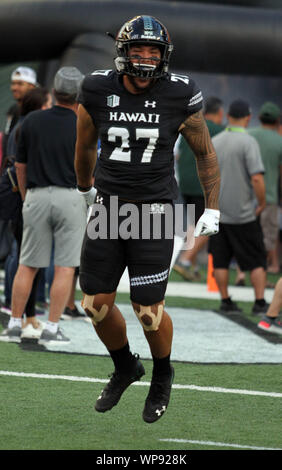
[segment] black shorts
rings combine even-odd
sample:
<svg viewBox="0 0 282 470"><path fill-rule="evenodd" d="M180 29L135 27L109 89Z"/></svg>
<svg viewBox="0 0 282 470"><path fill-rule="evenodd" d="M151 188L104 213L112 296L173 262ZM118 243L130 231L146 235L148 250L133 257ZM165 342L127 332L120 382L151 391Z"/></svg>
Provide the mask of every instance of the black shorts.
<svg viewBox="0 0 282 470"><path fill-rule="evenodd" d="M233 257L235 258L239 266L242 271L251 271L258 267L262 267L266 270L266 253L263 241L263 236L261 227L258 221L254 221L249 223L237 225L219 223L219 233L210 237L209 240L209 251L213 256L213 262L214 268L228 269L230 263Z"/></svg>
<svg viewBox="0 0 282 470"><path fill-rule="evenodd" d="M185 204L194 204L195 206L195 224L198 222L199 218L203 215L205 208L205 203L204 196L198 195L200 196L194 195L196 196L191 196L183 194L182 196Z"/></svg>
<svg viewBox="0 0 282 470"><path fill-rule="evenodd" d="M80 287L85 294L92 295L100 293L111 293L116 291L121 277L126 267L128 267L130 282L130 297L133 302L145 305L151 305L163 300L167 285L171 260L173 252L174 236L174 226L169 230L165 223L165 214L161 213L163 202L154 203L151 209L151 204L147 203L145 213L150 217L144 220L143 203L133 204L138 214L137 218L132 218L132 225L128 224L132 204L116 199L113 205L108 196L98 194L96 198L97 204L93 205L92 214L87 226L82 248L80 270ZM172 203L166 203L167 213L174 215ZM146 212L149 208L156 212L150 213ZM132 234L126 240L128 231ZM130 230L124 231L125 225ZM99 216L101 223L99 227Z"/></svg>

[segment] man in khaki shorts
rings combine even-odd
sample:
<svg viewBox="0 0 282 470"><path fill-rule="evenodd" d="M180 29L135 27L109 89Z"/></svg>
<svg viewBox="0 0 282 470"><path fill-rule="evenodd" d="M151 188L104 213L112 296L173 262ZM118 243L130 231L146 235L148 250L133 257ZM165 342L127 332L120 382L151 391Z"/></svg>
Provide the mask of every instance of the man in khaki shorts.
<svg viewBox="0 0 282 470"><path fill-rule="evenodd" d="M51 109L44 111L37 111L30 114L23 123L20 134L16 159L18 181L22 197L24 201L23 210L24 229L18 270L14 280L12 296L12 315L7 329L1 334L12 340L21 336L21 320L36 272L40 268L49 266L53 241L54 243L54 278L50 292L50 309L48 321L39 339L39 344L55 344L69 341L58 327L59 320L69 298L75 269L80 263L80 252L86 224L87 204L76 190L76 178L74 168L74 159L76 136L76 128L77 96L83 76L76 67L63 67L56 73L53 92L56 103Z"/></svg>
<svg viewBox="0 0 282 470"><path fill-rule="evenodd" d="M21 248L20 263L27 266L40 267L49 267L53 237L54 239L54 260L55 266L68 267L79 266L80 262L80 251L86 223L85 214L85 203L83 206L76 189L53 186L38 188L31 188L27 192L23 209L24 221L24 236Z"/></svg>

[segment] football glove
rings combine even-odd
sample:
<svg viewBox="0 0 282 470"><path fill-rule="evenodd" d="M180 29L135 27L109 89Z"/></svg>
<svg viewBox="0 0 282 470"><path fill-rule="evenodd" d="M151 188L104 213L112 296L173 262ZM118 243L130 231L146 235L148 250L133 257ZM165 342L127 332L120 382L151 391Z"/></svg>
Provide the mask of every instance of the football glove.
<svg viewBox="0 0 282 470"><path fill-rule="evenodd" d="M203 214L198 221L196 227L195 226L194 237L198 237L202 235L210 236L218 233L219 229L220 210L210 209L205 209L205 210Z"/></svg>
<svg viewBox="0 0 282 470"><path fill-rule="evenodd" d="M84 191L86 192L81 191L77 188L78 193L82 196L83 196L88 206L92 206L94 203L97 191L93 186L89 191Z"/></svg>

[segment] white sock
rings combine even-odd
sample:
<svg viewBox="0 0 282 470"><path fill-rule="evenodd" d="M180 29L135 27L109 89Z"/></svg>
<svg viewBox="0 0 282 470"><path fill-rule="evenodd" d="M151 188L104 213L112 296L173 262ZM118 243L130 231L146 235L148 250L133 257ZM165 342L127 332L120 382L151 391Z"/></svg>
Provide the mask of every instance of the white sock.
<svg viewBox="0 0 282 470"><path fill-rule="evenodd" d="M8 329L9 329L16 327L20 327L21 329L22 325L22 320L21 318L13 317L11 315L11 317L8 324Z"/></svg>
<svg viewBox="0 0 282 470"><path fill-rule="evenodd" d="M47 321L45 326L45 330L46 329L52 333L54 334L57 333L58 327L58 323L56 322Z"/></svg>

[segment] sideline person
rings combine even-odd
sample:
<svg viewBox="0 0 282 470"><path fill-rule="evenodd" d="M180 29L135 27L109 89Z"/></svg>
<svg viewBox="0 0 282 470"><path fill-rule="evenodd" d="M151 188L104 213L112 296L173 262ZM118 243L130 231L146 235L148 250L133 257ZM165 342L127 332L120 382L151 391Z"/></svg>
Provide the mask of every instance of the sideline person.
<svg viewBox="0 0 282 470"><path fill-rule="evenodd" d="M240 312L240 308L230 298L228 289L229 277L229 268L232 258L235 258L241 271L250 271L250 276L254 291L255 300L251 312L258 315L266 313L268 306L264 298L264 294L266 278L266 255L261 227L257 219L265 207L264 167L258 145L254 137L247 133L247 128L251 118L251 110L248 103L238 99L231 103L228 112L228 125L224 131L218 134L212 139L218 158L221 175L221 184L219 202L221 216L219 233L209 239L209 250L213 257L214 273L221 297L220 311L227 314ZM254 196L256 200L256 208L254 204Z"/></svg>
<svg viewBox="0 0 282 470"><path fill-rule="evenodd" d="M54 239L54 277L50 292L50 308L48 318L37 344L57 344L67 343L71 340L66 337L59 326L60 317L68 301L72 286L75 269L79 265L80 253L86 222L86 213L87 207L84 200L77 193L74 165L77 111L78 105L77 98L79 89L83 76L76 67L62 67L55 75L53 92L56 103L51 109L30 113L22 123L16 155L16 162L18 182L23 201L23 235L18 269L13 283L12 300L12 314L5 334L10 337L21 337L21 319L36 274L39 268L49 267Z"/></svg>
<svg viewBox="0 0 282 470"><path fill-rule="evenodd" d="M264 242L267 253L267 272L277 274L280 270L279 261L276 249L279 235L278 215L279 209L279 194L281 194L281 188L282 182L281 178L282 172L282 139L278 132L280 113L280 108L275 104L271 102L264 103L259 112L259 118L261 125L255 128L249 129L249 134L253 136L257 141L260 148L262 160L265 168L265 173L264 177L266 190L266 206L260 217L260 222L262 229L264 238Z"/></svg>
<svg viewBox="0 0 282 470"><path fill-rule="evenodd" d="M266 313L263 317L259 322L257 326L261 329L273 333L282 334L282 323L280 317L279 319L280 310L282 306L282 278L280 277L275 286L274 294L272 300Z"/></svg>

